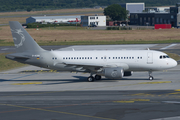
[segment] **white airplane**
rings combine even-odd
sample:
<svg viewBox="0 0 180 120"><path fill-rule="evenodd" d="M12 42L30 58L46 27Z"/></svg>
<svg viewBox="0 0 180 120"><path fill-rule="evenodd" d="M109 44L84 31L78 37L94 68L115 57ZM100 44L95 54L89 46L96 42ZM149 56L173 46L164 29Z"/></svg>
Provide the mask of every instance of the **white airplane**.
<svg viewBox="0 0 180 120"><path fill-rule="evenodd" d="M118 50L86 51L60 51L56 50L52 51L48 51L41 48L27 32L21 25L20 23L15 21L9 22L14 42L17 52L12 54L7 54L6 58L20 62L45 68L62 71L88 72L91 75L86 79L89 81L100 80L102 75L107 78L112 79L120 79L126 76L131 76L133 71L149 71L149 80L153 80L152 71L163 70L175 67L177 64L177 62L166 54L162 52L151 50Z"/></svg>

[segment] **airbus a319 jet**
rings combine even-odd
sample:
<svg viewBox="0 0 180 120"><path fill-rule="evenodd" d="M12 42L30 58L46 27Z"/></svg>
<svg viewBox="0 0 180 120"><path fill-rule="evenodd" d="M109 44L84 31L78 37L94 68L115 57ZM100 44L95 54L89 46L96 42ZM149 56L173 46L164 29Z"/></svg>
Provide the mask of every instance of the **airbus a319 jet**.
<svg viewBox="0 0 180 120"><path fill-rule="evenodd" d="M18 21L10 21L9 23L11 30L14 42L16 49L16 53L6 55L6 58L23 63L41 67L55 70L62 71L81 72L90 73L90 76L86 79L90 82L101 79L101 76L105 76L106 78L113 79L120 79L126 76L131 76L133 71L149 71L149 80L153 80L152 71L156 71L163 70L175 67L177 64L177 62L166 54L162 52L158 51L150 50L105 50L93 51L95 50L89 51L74 51L76 50L68 51L64 51L54 50L48 51L41 48L28 33L21 25Z"/></svg>

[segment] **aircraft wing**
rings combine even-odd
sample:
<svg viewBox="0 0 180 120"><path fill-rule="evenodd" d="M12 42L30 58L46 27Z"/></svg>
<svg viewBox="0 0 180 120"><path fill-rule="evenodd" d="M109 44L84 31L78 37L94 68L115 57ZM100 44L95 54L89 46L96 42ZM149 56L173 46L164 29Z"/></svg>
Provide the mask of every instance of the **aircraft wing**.
<svg viewBox="0 0 180 120"><path fill-rule="evenodd" d="M103 67L103 65L92 63L77 63L71 62L73 63L69 62L63 62L63 64L75 66L85 66L98 67Z"/></svg>
<svg viewBox="0 0 180 120"><path fill-rule="evenodd" d="M64 62L62 63L68 66L80 67L84 67L82 68L85 69L89 71L93 71L97 72L98 71L103 69L101 68L104 68L111 67L109 68L114 67L121 67L125 70L129 68L129 66L127 64L123 63L116 63L110 64L112 63L108 64L109 63L103 64L89 63L80 63L68 62Z"/></svg>
<svg viewBox="0 0 180 120"><path fill-rule="evenodd" d="M97 72L99 70L103 70L100 68L103 68L103 65L98 64L94 63L82 63L68 62L63 62L63 64L64 64L68 67L80 68L80 70L88 72L93 72L91 71Z"/></svg>

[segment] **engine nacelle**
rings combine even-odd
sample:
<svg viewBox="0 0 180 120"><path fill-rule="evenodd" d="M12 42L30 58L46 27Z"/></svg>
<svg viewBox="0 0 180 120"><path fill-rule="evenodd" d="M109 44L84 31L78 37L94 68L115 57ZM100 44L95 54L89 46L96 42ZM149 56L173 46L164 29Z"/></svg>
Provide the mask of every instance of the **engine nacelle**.
<svg viewBox="0 0 180 120"><path fill-rule="evenodd" d="M131 76L133 72L131 71L125 71L124 74L124 76Z"/></svg>
<svg viewBox="0 0 180 120"><path fill-rule="evenodd" d="M103 72L105 77L111 79L120 79L124 76L124 72L122 68L115 67L117 68L104 68L104 71Z"/></svg>

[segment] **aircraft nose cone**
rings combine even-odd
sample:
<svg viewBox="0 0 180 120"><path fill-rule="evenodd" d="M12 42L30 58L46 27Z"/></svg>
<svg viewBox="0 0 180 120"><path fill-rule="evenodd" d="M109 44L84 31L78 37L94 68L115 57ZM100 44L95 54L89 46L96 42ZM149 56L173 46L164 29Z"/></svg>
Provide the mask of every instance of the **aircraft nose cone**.
<svg viewBox="0 0 180 120"><path fill-rule="evenodd" d="M178 66L177 65L177 61L173 60L172 63L172 67Z"/></svg>

